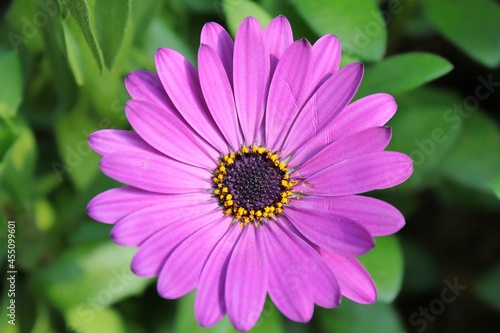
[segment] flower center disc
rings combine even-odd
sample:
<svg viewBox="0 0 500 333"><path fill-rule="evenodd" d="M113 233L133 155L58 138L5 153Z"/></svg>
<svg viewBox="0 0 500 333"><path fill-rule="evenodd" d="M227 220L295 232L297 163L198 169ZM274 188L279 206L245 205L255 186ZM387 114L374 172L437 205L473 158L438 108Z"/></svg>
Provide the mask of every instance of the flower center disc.
<svg viewBox="0 0 500 333"><path fill-rule="evenodd" d="M287 204L293 192L292 186L297 182L289 179L287 163L279 161L278 155L262 147L254 146L247 147L243 146L238 152L225 155L220 159L218 168L214 170L214 193L220 201L225 213L231 215L243 225L253 222L257 223L266 219L274 217L283 211L283 206Z"/></svg>

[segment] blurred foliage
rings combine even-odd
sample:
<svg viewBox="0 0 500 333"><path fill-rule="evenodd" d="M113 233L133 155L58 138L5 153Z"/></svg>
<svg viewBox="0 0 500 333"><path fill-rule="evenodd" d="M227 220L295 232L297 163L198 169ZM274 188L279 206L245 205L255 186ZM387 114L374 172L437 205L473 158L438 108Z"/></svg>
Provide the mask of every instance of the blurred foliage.
<svg viewBox="0 0 500 333"><path fill-rule="evenodd" d="M194 319L192 294L178 301L159 300L151 280L134 277L129 267L134 250L116 246L107 238L111 226L98 224L87 217L85 207L91 197L118 184L102 175L98 167L99 158L87 145L87 136L95 130L107 128L129 128L123 109L128 97L122 82L126 74L135 69L154 70L154 52L161 47L175 48L194 63L202 25L208 21L218 21L234 35L241 20L247 16L256 16L264 27L276 15L285 14L291 22L295 38L307 37L312 43L321 35L330 33L339 36L343 47L343 65L356 60L365 62L365 77L356 98L378 92L393 93L399 105L398 113L389 123L393 128L393 139L388 149L405 152L414 159L415 173L409 181L395 189L373 194L392 203L405 213L411 233L377 239L376 249L360 258L374 278L379 290L379 300L373 305L359 305L344 299L341 307L333 310L318 309L311 323L304 325L289 322L267 301L261 320L252 332L398 332L419 329L409 319L411 313L440 295L443 279L457 276L475 286L476 302L492 313L485 322L498 315L500 270L491 260L473 259L482 265L480 270L471 268L451 269L431 244L438 243L439 228L419 229L419 224L436 217L432 212L448 210L469 217L478 214L499 222L500 176L499 80L500 48L500 4L495 0L439 0L320 0L257 1L245 0L110 0L106 1L90 0L13 0L1 7L0 40L0 218L1 243L6 244L7 220L16 220L16 319L16 327L7 323L7 284L1 286L0 332L107 332L235 332L226 318L213 328L201 329ZM1 277L5 282L8 267L6 247L2 246ZM442 328L428 332L446 332L448 316L437 319ZM474 325L474 331L489 332L483 318ZM455 82L442 77L449 73L456 78L468 77L469 82ZM489 245L482 253L500 253L498 245ZM484 230L500 236L497 222ZM151 319L144 323L137 313L145 313ZM456 325L452 332L459 332L462 325ZM451 235L455 229L444 229Z"/></svg>

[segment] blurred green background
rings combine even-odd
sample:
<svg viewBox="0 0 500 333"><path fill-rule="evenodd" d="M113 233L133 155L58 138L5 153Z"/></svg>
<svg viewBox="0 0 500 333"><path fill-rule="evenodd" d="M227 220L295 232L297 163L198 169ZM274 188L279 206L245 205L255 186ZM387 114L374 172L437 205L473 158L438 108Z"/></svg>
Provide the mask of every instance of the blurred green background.
<svg viewBox="0 0 500 333"><path fill-rule="evenodd" d="M177 49L195 64L201 28L206 21L217 21L234 34L243 17L256 16L264 26L276 15L285 14L293 26L295 38L307 37L311 42L329 32L338 36L343 44L343 64L361 60L366 66L365 78L356 98L379 91L394 94L400 108L390 123L394 132L390 149L406 152L413 158L416 170L408 182L394 189L370 193L395 205L407 216L407 226L396 236L379 238L375 249L361 258L379 286L379 300L373 306L359 305L345 300L339 309L317 309L312 321L305 325L289 322L268 302L254 332L394 333L409 332L498 332L500 317L500 3L492 0L290 0L286 1L214 0L13 0L0 3L0 238L2 254L0 258L0 331L11 333L79 332L86 333L234 332L227 319L211 329L199 328L194 319L192 295L177 301L161 299L156 292L154 279L135 278L128 268L135 249L117 246L108 239L110 227L93 221L85 214L86 203L95 195L118 184L104 176L98 168L99 157L87 146L86 137L95 130L106 128L129 128L123 109L128 96L122 83L127 72L138 69L154 70L154 51L161 46ZM7 279L15 270L15 325L9 324L12 285ZM8 231L15 230L16 260L8 255Z"/></svg>

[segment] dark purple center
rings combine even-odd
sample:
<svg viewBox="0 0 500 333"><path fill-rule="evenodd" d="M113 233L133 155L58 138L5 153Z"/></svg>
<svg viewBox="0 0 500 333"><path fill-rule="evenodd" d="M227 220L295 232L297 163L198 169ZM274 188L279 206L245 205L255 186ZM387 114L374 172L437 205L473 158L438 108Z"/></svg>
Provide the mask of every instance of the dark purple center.
<svg viewBox="0 0 500 333"><path fill-rule="evenodd" d="M281 200L281 194L285 189L281 183L286 172L280 170L272 161L262 154L251 152L235 156L234 163L226 166L227 171L223 181L223 185L228 188L233 197L233 201L240 207L250 210L261 210L268 206L273 206Z"/></svg>

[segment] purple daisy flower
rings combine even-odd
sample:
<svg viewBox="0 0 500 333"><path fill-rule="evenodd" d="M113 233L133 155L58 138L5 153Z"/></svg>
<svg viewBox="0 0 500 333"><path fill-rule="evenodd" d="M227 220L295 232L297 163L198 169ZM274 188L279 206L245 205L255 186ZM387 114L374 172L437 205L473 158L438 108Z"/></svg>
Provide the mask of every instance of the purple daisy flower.
<svg viewBox="0 0 500 333"><path fill-rule="evenodd" d="M130 73L124 82L132 98L126 105L126 115L135 131L103 130L92 133L89 145L102 156L100 167L106 175L128 185L99 194L88 204L88 214L99 222L115 224L110 235L117 244L139 247L131 265L133 272L142 277L158 276L157 289L162 297L172 299L181 297L196 289L195 314L201 326L214 326L226 313L237 330L251 330L260 316L267 294L281 312L292 321L307 322L312 318L314 305L329 308L338 306L342 295L359 303L373 303L376 299L376 288L369 274L356 258L374 247L374 237L392 234L404 226L404 218L398 210L385 202L357 194L373 190L389 188L405 181L412 174L412 161L403 153L384 151L391 138L391 129L383 126L395 113L397 106L390 94L375 94L350 103L363 77L363 65L355 62L339 69L341 51L338 39L332 35L323 36L312 46L305 38L293 42L292 29L284 16L278 16L264 30L254 18L246 18L239 28L234 42L226 31L217 23L207 23L202 30L197 71L183 56L171 49L159 49L156 54L157 73L138 71Z"/></svg>

